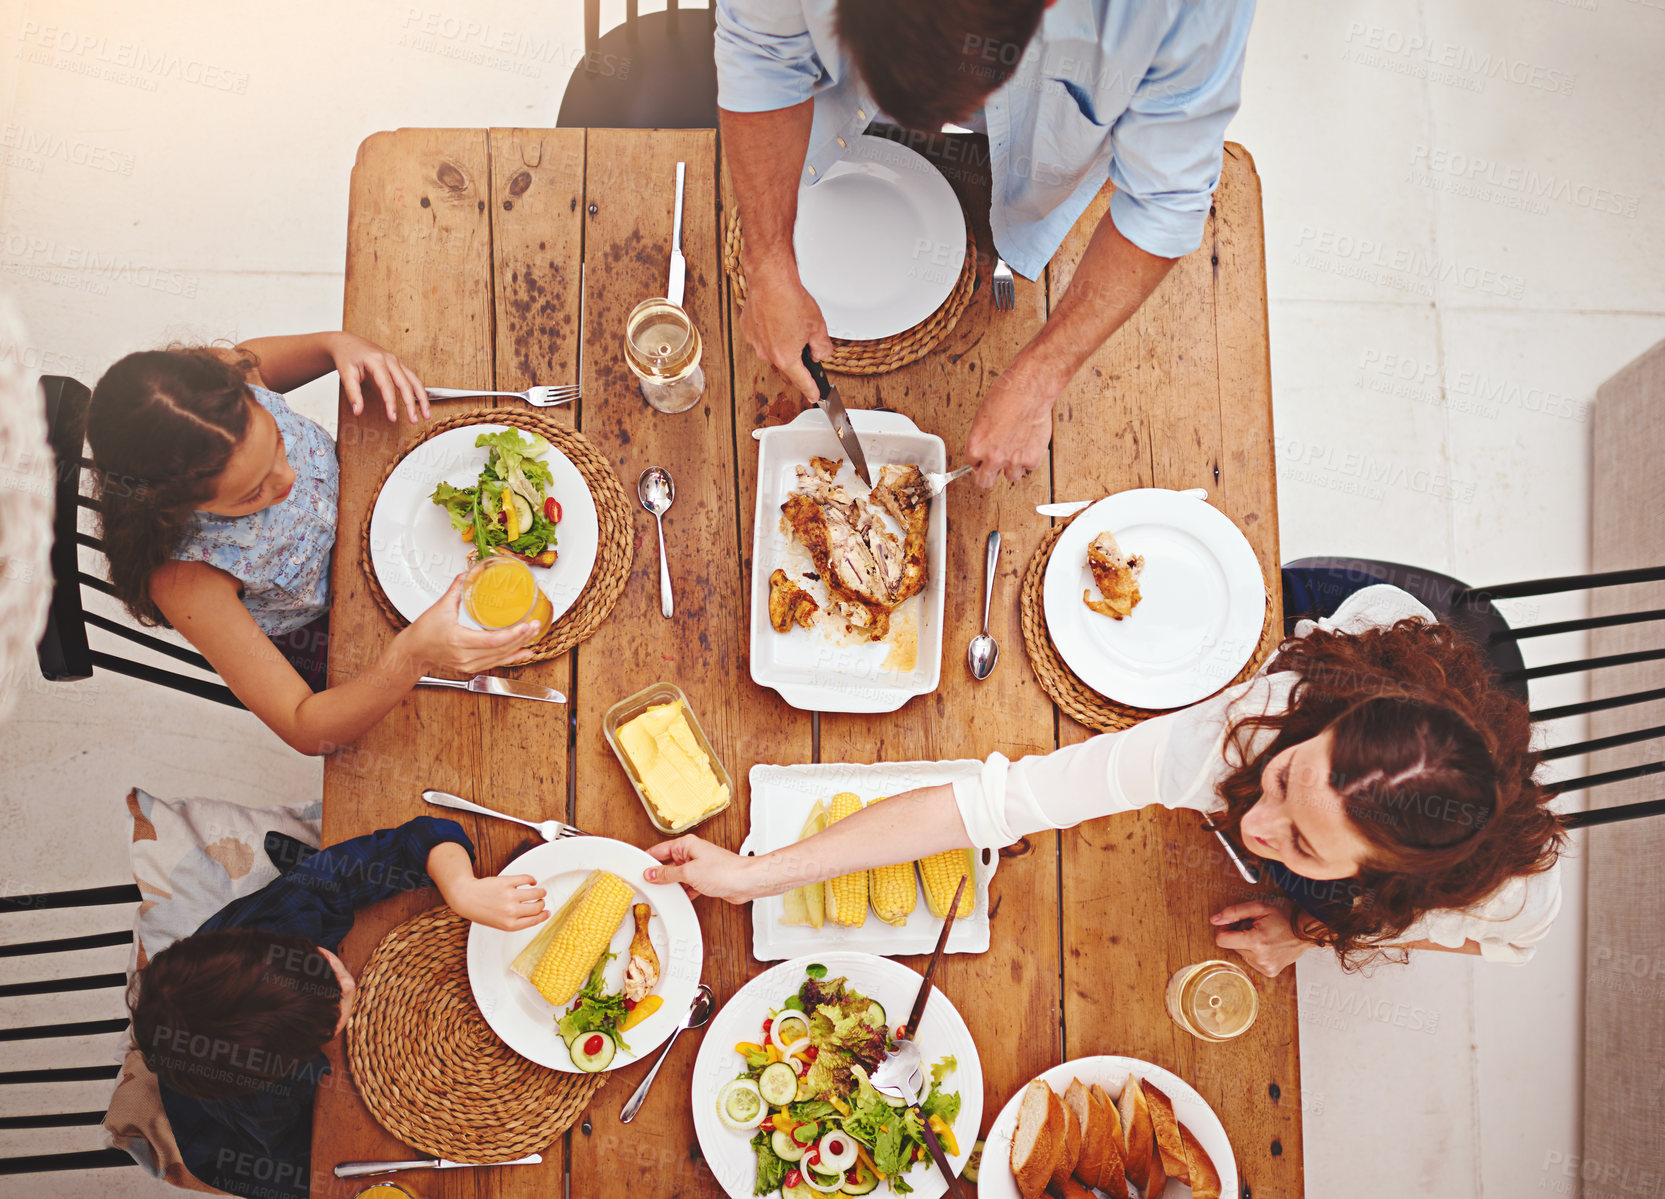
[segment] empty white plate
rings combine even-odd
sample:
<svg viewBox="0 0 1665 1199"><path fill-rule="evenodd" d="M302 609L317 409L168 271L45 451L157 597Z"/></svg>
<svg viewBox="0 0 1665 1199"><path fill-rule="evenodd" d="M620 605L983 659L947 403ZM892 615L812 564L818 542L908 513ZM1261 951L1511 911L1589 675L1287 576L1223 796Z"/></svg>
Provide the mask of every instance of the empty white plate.
<svg viewBox="0 0 1665 1199"><path fill-rule="evenodd" d="M951 185L927 159L895 141L862 135L817 184L799 189L794 245L801 281L820 307L832 337L850 340L872 340L899 334L928 318L948 298L963 267L966 249L965 218Z"/></svg>
<svg viewBox="0 0 1665 1199"><path fill-rule="evenodd" d="M1204 500L1166 489L1133 489L1109 496L1083 511L1063 532L1053 550L1043 583L1043 606L1049 635L1069 668L1091 688L1116 702L1149 709L1171 709L1201 700L1228 683L1248 661L1258 643L1265 616L1266 588L1255 552L1235 523ZM1129 616L1118 621L1085 607L1083 591L1100 598L1085 560L1090 541L1108 529L1125 552L1146 558L1139 584L1142 600Z"/></svg>

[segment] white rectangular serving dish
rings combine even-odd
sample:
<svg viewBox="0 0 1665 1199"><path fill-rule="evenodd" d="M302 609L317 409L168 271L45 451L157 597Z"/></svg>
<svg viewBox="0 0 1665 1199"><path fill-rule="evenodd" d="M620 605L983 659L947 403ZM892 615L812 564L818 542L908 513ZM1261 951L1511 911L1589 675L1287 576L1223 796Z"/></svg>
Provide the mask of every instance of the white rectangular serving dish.
<svg viewBox="0 0 1665 1199"><path fill-rule="evenodd" d="M750 826L739 853L759 855L797 841L814 804L845 790L859 794L864 801L977 776L984 763L972 759L941 762L894 762L867 764L754 765L749 773ZM772 896L752 901L753 955L759 961L782 960L834 950L857 950L890 956L932 952L944 921L930 914L922 892L915 910L902 927L887 924L869 911L866 922L858 928L827 924L820 928L782 924L783 897ZM974 908L971 915L955 921L945 952L982 953L990 946L989 887L1000 860L997 851L976 851Z"/></svg>
<svg viewBox="0 0 1665 1199"><path fill-rule="evenodd" d="M754 431L759 448L752 560L750 619L750 662L753 681L777 691L787 703L802 710L862 713L893 712L915 696L934 692L940 680L945 589L947 503L942 495L933 500L927 532L927 582L921 594L904 602L892 616L892 633L882 642L867 642L845 633L836 621L820 620L810 630L794 627L786 634L775 633L768 616L769 576L778 566L794 577L812 567L808 552L782 529L781 505L797 486L796 468L814 457L846 458L825 412L809 408L787 424ZM849 413L875 481L883 464L913 464L930 473L948 468L943 439L921 431L907 416L889 411L855 410ZM911 634L917 647L912 666L902 670L892 651ZM846 459L838 477L859 492L865 490ZM810 585L819 603L826 596Z"/></svg>

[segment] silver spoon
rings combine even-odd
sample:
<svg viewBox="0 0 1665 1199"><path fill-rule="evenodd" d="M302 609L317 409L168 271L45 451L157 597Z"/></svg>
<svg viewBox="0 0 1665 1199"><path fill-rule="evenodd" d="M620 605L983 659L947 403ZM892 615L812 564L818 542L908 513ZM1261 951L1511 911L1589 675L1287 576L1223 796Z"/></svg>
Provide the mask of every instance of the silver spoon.
<svg viewBox="0 0 1665 1199"><path fill-rule="evenodd" d="M898 1040L893 1049L870 1076L870 1083L880 1094L902 1102L917 1113L924 1086L924 1072L921 1054L916 1044L909 1040ZM934 1132L920 1115L926 1146L945 1181L950 1195L962 1199L963 1194L952 1165Z"/></svg>
<svg viewBox="0 0 1665 1199"><path fill-rule="evenodd" d="M687 1029L702 1027L710 1018L716 1006L713 992L708 986L702 983L690 1007L689 1011L673 1033L654 1065L621 1110L619 1118L622 1123L629 1123L634 1119L643 1103L663 1063L680 1034Z"/></svg>
<svg viewBox="0 0 1665 1199"><path fill-rule="evenodd" d="M988 631L990 608L994 583L996 577L1001 544L1001 533L995 529L988 536L985 572L985 599L982 632L973 638L969 644L967 655L968 667L974 678L980 681L986 679L992 672L998 660L999 650L998 644Z"/></svg>
<svg viewBox="0 0 1665 1199"><path fill-rule="evenodd" d="M668 471L656 466L646 469L639 478L638 493L642 507L655 516L658 527L661 607L662 617L672 618L674 607L663 529L662 518L672 505L675 493L674 482Z"/></svg>

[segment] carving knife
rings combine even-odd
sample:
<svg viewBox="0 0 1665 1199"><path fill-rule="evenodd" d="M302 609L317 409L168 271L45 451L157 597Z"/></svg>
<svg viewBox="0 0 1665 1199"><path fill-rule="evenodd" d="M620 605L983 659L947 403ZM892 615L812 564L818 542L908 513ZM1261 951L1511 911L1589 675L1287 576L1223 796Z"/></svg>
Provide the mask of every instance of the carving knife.
<svg viewBox="0 0 1665 1199"><path fill-rule="evenodd" d="M666 295L670 303L678 307L683 305L686 270L686 261L680 246L680 235L682 223L685 176L685 162L678 162L676 168L675 208L669 278Z"/></svg>
<svg viewBox="0 0 1665 1199"><path fill-rule="evenodd" d="M854 468L865 484L871 487L873 482L863 450L836 389L831 383L823 367L812 357L810 347L806 345L802 352L802 360L817 385L820 394L819 405L826 413L844 451L851 461Z"/></svg>

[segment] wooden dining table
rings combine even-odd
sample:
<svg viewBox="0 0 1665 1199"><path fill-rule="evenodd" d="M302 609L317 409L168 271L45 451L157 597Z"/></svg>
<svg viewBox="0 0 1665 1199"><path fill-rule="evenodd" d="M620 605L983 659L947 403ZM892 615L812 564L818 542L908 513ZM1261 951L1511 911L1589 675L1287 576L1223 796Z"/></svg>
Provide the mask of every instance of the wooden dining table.
<svg viewBox="0 0 1665 1199"><path fill-rule="evenodd" d="M1096 352L1057 403L1049 459L1020 483L949 488L943 665L939 687L887 715L810 714L750 680L747 627L756 459L752 430L787 422L807 405L790 384L749 350L721 252L725 212L733 209L715 130L403 129L368 137L351 172L343 327L397 352L429 385L503 390L582 381L582 402L552 411L601 450L629 491L650 464L672 471L677 500L663 522L677 611L661 617L653 518L638 511L632 572L609 620L562 657L506 672L566 692L567 707L420 688L356 742L325 761L323 823L326 844L430 813L419 792L437 787L526 818L555 817L644 848L660 840L602 735L602 714L617 701L661 679L680 685L739 790L734 804L698 831L719 845L738 847L748 828L747 773L754 764L928 760L1045 753L1093 735L1059 712L1031 670L1020 629L1019 582L1050 523L1034 507L1137 487L1200 488L1248 537L1271 583L1269 621L1282 621L1260 184L1250 154L1230 144L1201 248L1179 262L1137 314ZM1218 1114L1233 1144L1245 1198L1286 1199L1304 1191L1295 971L1257 980L1260 1016L1250 1032L1226 1044L1196 1041L1165 1014L1164 985L1180 966L1220 956L1208 916L1247 890L1196 816L1156 807L1026 838L1007 851L992 887L990 950L946 957L936 982L968 1022L982 1059L985 1132L1004 1102L1039 1072L1069 1058L1114 1052L1162 1065L1189 1081ZM887 374L835 377L846 406L902 411L959 456L985 390L1044 323L1107 209L1108 188L1083 215L1040 280L1016 279L1016 306L998 311L990 300L989 177L979 141L942 136L913 142L953 184L978 240L979 288L953 331L921 360ZM703 1196L723 1193L702 1158L690 1112L690 1077L701 1033L680 1039L636 1121L622 1125L618 1111L649 1067L645 1061L619 1068L539 1165L401 1175L418 1196L574 1196ZM333 574L331 682L353 676L397 631L371 598L357 538L382 477L421 428L340 406L340 520ZM686 165L687 310L704 337L705 398L688 412L666 416L646 406L622 355L625 317L641 299L665 294L677 162ZM350 1085L320 1088L313 1127L313 1194L350 1195L359 1187L330 1178L336 1161L419 1157L376 1124ZM750 908L699 898L704 978L722 1002L767 966L751 957ZM1004 651L991 678L974 681L961 655L980 626L985 539L996 528L1004 540L989 627ZM440 901L426 889L363 910L341 956L357 971L388 929ZM528 844L522 827L461 814L483 870L496 871ZM436 402L435 413L520 401L506 399ZM339 1042L330 1048L336 1079L348 1077Z"/></svg>

